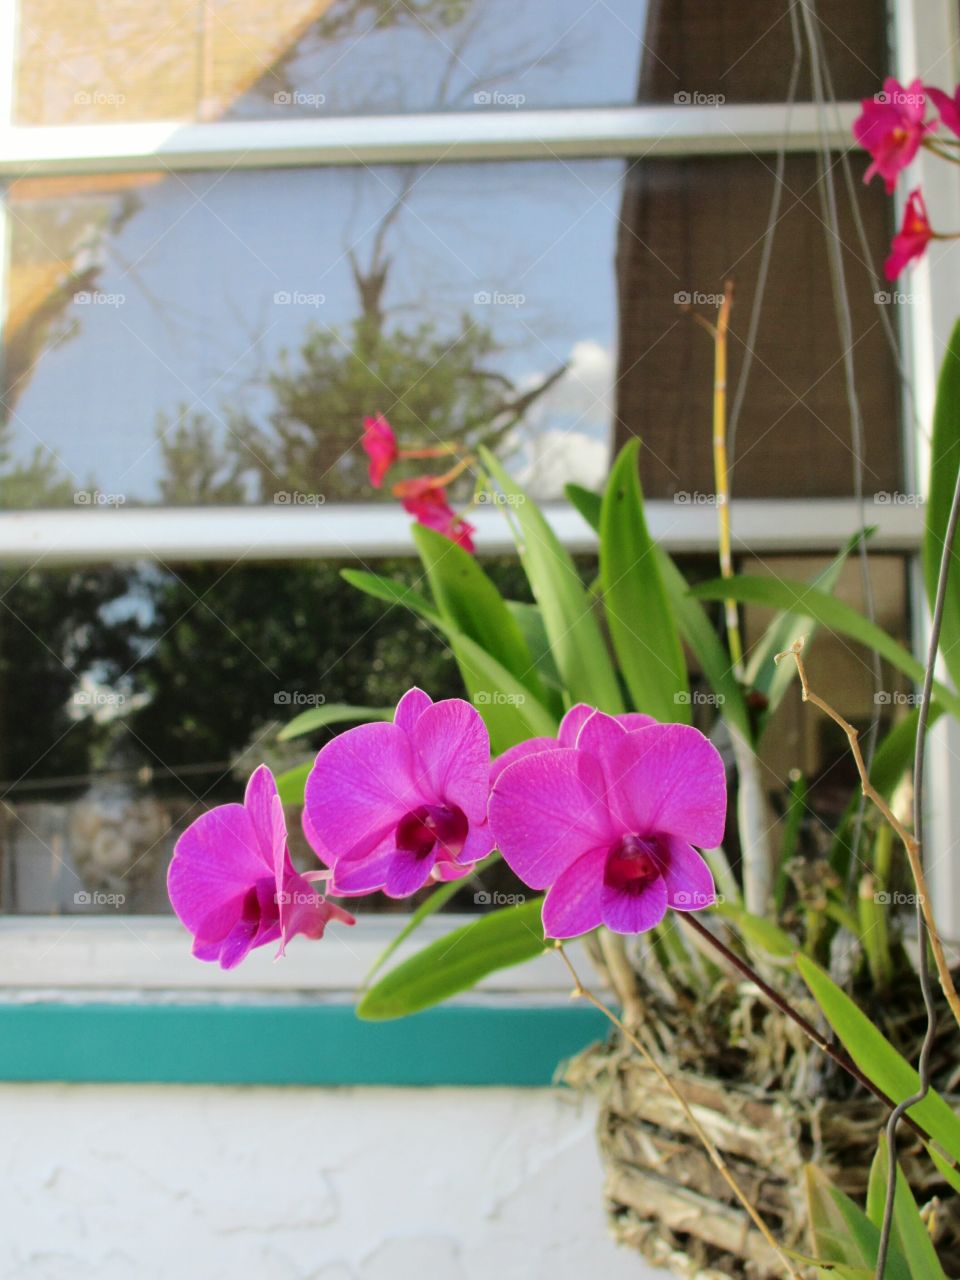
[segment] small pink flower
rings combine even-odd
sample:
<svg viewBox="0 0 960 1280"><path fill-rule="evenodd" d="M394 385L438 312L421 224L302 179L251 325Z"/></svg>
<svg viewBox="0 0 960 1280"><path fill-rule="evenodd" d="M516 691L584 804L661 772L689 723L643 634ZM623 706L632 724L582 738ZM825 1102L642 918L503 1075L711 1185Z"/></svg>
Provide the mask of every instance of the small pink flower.
<svg viewBox="0 0 960 1280"><path fill-rule="evenodd" d="M942 90L932 86L925 86L925 92L938 113L940 122L955 134L960 136L960 85L954 92L952 97Z"/></svg>
<svg viewBox="0 0 960 1280"><path fill-rule="evenodd" d="M668 909L697 910L715 902L713 879L707 864L692 845L713 849L723 839L726 805L725 771L718 752L700 732L686 725L651 724L633 729L598 711L582 721L573 746L552 747L517 757L499 773L490 796L489 814L498 847L514 872L532 888L548 890L543 909L544 932L554 938L575 937L602 925L628 935L645 931L659 923Z"/></svg>
<svg viewBox="0 0 960 1280"><path fill-rule="evenodd" d="M466 875L493 847L492 833L486 819L489 770L489 740L487 730L475 708L459 698L434 703L424 691L412 687L398 703L393 723L366 724L341 734L321 749L306 783L304 833L323 861L333 868L332 893L354 895L384 890L389 897L402 898L414 893L430 880L451 880Z"/></svg>
<svg viewBox="0 0 960 1280"><path fill-rule="evenodd" d="M361 444L369 459L369 477L371 485L375 488L380 488L387 473L400 456L394 432L384 415L378 413L376 417L364 417L364 432Z"/></svg>
<svg viewBox="0 0 960 1280"><path fill-rule="evenodd" d="M925 134L936 128L936 121L924 122L926 98L923 84L918 78L905 88L894 77L884 81L884 91L873 98L862 100L862 112L853 125L853 132L856 139L873 158L863 181L869 182L878 173L884 178L888 195L893 192L898 175L913 159Z"/></svg>
<svg viewBox="0 0 960 1280"><path fill-rule="evenodd" d="M286 942L298 933L318 940L331 918L352 926L354 917L323 898L293 866L287 847L285 816L273 776L267 767L261 764L248 781L243 804L228 804L213 808L196 819L178 840L168 872L168 893L176 915L194 936L193 954L200 959L219 962L223 969L235 968L252 949L279 940L278 955L283 953Z"/></svg>
<svg viewBox="0 0 960 1280"><path fill-rule="evenodd" d="M446 499L445 478L427 475L401 481L393 486L393 493L401 499L404 509L420 523L442 534L472 554L475 549L472 537L476 530L452 509Z"/></svg>
<svg viewBox="0 0 960 1280"><path fill-rule="evenodd" d="M891 281L895 280L903 269L912 261L922 256L934 234L928 220L925 204L921 191L918 187L909 194L900 231L894 236L891 246L891 252L884 264L885 277Z"/></svg>

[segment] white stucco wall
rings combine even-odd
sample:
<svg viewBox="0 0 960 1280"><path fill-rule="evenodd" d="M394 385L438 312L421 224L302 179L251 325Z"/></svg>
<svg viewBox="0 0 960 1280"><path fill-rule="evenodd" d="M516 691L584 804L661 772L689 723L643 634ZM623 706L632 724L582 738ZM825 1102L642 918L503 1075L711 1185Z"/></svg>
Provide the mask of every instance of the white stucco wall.
<svg viewBox="0 0 960 1280"><path fill-rule="evenodd" d="M600 1197L601 1176L594 1146L592 1108L580 1100L548 1089L329 1089L154 1086L0 1085L0 1275L6 1280L490 1280L576 1280L599 1274L606 1280L652 1280L663 1275L607 1239Z"/></svg>

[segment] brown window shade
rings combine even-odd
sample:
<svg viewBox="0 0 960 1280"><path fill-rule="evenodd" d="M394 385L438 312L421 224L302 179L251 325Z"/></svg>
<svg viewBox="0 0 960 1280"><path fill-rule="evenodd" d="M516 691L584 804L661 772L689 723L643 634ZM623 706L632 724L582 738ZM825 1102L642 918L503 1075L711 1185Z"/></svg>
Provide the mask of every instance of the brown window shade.
<svg viewBox="0 0 960 1280"><path fill-rule="evenodd" d="M795 50L787 0L653 0L649 1L637 99L641 102L671 102L676 94L713 96L729 102L760 102L782 100L787 94ZM886 5L880 0L819 0L816 7L820 37L837 100L858 99L875 93L886 72ZM801 24L803 59L797 93L801 100L814 97L805 37Z"/></svg>
<svg viewBox="0 0 960 1280"><path fill-rule="evenodd" d="M620 351L617 390L617 443L637 434L645 443L641 472L648 495L662 497L684 490L712 492L711 413L713 347L709 336L678 308L676 298L687 294L705 317L716 318L716 300L728 275L736 284L730 348L731 399L743 361L744 345L774 181L772 157L753 157L637 162L627 167L618 240ZM836 320L814 156L792 156L787 159L783 198L753 366L733 453L733 494L754 497L844 496L854 492L854 469L861 464L865 492L896 489L902 471L895 361L883 332L879 310L897 295L883 292L877 303L838 169L841 236L854 335L853 355L865 433L865 457L855 457L845 390L841 340ZM879 187L858 184L857 197L874 261L883 255L888 231L889 203Z"/></svg>

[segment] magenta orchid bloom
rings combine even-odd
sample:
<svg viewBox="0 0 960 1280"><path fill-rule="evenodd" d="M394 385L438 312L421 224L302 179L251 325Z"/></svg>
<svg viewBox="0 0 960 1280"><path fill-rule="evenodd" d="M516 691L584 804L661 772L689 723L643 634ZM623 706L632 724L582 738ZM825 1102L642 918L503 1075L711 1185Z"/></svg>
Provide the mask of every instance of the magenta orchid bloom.
<svg viewBox="0 0 960 1280"><path fill-rule="evenodd" d="M925 86L925 92L938 113L940 122L955 134L960 136L960 86L955 90L952 97L942 90L931 86Z"/></svg>
<svg viewBox="0 0 960 1280"><path fill-rule="evenodd" d="M374 488L380 488L387 473L400 456L394 431L383 414L378 414L374 417L364 417L364 432L361 443L369 459L369 481Z"/></svg>
<svg viewBox="0 0 960 1280"><path fill-rule="evenodd" d="M884 81L884 92L862 102L862 111L852 127L856 140L872 155L873 161L866 172L864 181L869 182L876 173L883 177L888 195L893 192L898 175L913 159L925 135L936 128L936 121L925 122L926 94L922 83L918 78L905 88L893 77Z"/></svg>
<svg viewBox="0 0 960 1280"><path fill-rule="evenodd" d="M213 808L196 819L178 840L168 872L168 893L176 915L194 936L193 954L199 959L218 962L224 970L237 966L251 950L279 939L278 955L283 953L286 942L297 933L318 940L332 918L352 926L354 917L313 890L308 879L296 872L287 849L286 821L272 773L262 764L249 779L243 804L227 804Z"/></svg>
<svg viewBox="0 0 960 1280"><path fill-rule="evenodd" d="M414 687L400 699L392 723L365 724L341 734L323 747L307 780L303 826L305 834L322 860L334 869L331 892L353 896L381 890L395 898L407 897L432 880L448 880L465 876L494 846L486 814L489 785L489 741L487 729L475 708L459 698L434 703L424 691Z"/></svg>
<svg viewBox="0 0 960 1280"><path fill-rule="evenodd" d="M498 847L514 872L532 888L548 890L543 909L544 933L553 938L572 938L604 925L617 933L636 934L656 926L670 907L680 911L704 908L716 900L711 870L693 845L712 849L721 843L725 825L726 795L724 768L718 752L699 731L686 725L653 723L634 729L596 711L579 727L575 746L556 746L517 757L499 773L491 794L489 814Z"/></svg>
<svg viewBox="0 0 960 1280"><path fill-rule="evenodd" d="M893 238L890 254L884 264L886 279L894 281L910 262L922 256L934 234L929 222L924 200L921 192L918 187L909 194L900 230Z"/></svg>

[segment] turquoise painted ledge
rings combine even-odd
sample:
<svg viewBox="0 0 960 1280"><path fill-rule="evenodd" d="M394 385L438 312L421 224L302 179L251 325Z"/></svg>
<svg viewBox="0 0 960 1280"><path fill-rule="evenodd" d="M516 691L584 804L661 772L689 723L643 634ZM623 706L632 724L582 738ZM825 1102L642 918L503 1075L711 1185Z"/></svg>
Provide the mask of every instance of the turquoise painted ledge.
<svg viewBox="0 0 960 1280"><path fill-rule="evenodd" d="M445 1006L397 1022L361 1023L350 1005L292 1005L263 1003L254 1004L48 1003L0 1005L0 1081L138 1082L348 1086L549 1086L559 1061L606 1034L608 1023L598 1011L585 1006Z"/></svg>

